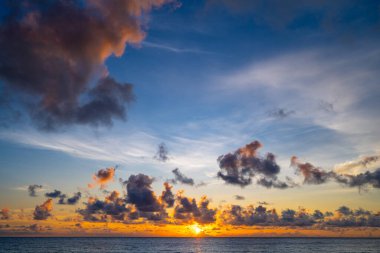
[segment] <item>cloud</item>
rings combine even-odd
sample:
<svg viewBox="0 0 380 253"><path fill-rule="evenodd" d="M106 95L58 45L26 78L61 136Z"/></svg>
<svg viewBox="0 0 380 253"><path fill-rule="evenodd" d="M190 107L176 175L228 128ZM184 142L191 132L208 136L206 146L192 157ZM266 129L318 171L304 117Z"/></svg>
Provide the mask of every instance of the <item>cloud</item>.
<svg viewBox="0 0 380 253"><path fill-rule="evenodd" d="M98 221L117 220L124 221L137 219L139 217L138 213L133 206L128 205L125 198L120 197L120 193L116 191L112 191L104 200L100 200L95 197L90 197L87 202L84 209L79 209L78 213L82 215L85 220L90 221Z"/></svg>
<svg viewBox="0 0 380 253"><path fill-rule="evenodd" d="M339 207L335 213L330 212L323 213L319 210L314 210L314 212L309 212L303 208L299 208L298 210L288 209L283 209L279 215L275 209L268 209L260 205L256 207L252 206L243 207L239 205L231 205L223 210L220 215L220 219L224 224L235 225L258 226L285 226L314 227L318 228L329 227L380 227L380 215L364 209L358 209L354 211L345 206Z"/></svg>
<svg viewBox="0 0 380 253"><path fill-rule="evenodd" d="M133 100L132 87L129 83L119 83L109 76L104 63L107 58L112 55L119 57L124 53L126 43L140 43L145 35L143 29L145 15L153 8L158 7L170 1L163 0L131 1L118 0L114 1L86 1L21 1L14 4L1 3L5 11L0 27L0 78L9 90L16 101L25 105L29 114L39 128L51 130L66 125L80 124L95 125L111 125L114 119L126 119L126 105ZM68 22L77 24L71 27Z"/></svg>
<svg viewBox="0 0 380 253"><path fill-rule="evenodd" d="M324 158L325 165L337 163L341 157L345 159L362 154L371 153L380 148L380 130L376 127L379 123L378 101L376 98L380 95L376 85L379 78L379 73L374 66L379 66L379 50L375 45L379 43L363 42L363 46L357 47L343 48L339 45L337 46L313 48L286 53L259 61L255 61L245 66L236 67L234 71L221 76L216 80L223 84L219 90L223 95L224 99L238 98L245 99L245 103L250 103L249 109L257 103L262 103L264 110L268 110L279 104L287 105L296 111L297 115L292 122L280 122L276 125L270 124L263 126L265 133L275 137L278 147L284 146L283 143L289 143L292 137L300 137L296 143L292 144L301 152ZM327 113L319 108L321 100L333 103L334 113ZM260 94L252 103L249 97L250 91ZM248 117L253 113L249 110L241 112ZM257 133L257 117L252 127ZM361 83L366 87L358 88L356 83ZM313 140L316 145L306 145ZM290 155L287 150L283 147L284 152Z"/></svg>
<svg viewBox="0 0 380 253"><path fill-rule="evenodd" d="M220 169L217 175L228 184L238 185L242 187L246 186L252 183L252 178L256 176L262 177L256 182L260 185L267 187L285 188L290 187L287 183L278 180L277 175L280 171L280 166L276 163L274 154L268 153L265 158L258 156L258 149L262 147L262 144L258 141L254 141L239 149L234 152L219 156L218 161Z"/></svg>
<svg viewBox="0 0 380 253"><path fill-rule="evenodd" d="M380 188L380 169L375 170L377 171L371 172L369 171L355 175L336 175L335 179L336 179L337 182L341 183L350 187L359 187L359 189L364 189L369 186L371 186L375 188Z"/></svg>
<svg viewBox="0 0 380 253"><path fill-rule="evenodd" d="M57 198L61 196L62 194L62 192L58 190L55 190L52 192L45 193L45 196L49 198Z"/></svg>
<svg viewBox="0 0 380 253"><path fill-rule="evenodd" d="M88 184L89 187L92 188L96 186L97 185L99 185L101 189L104 189L108 183L114 180L115 170L115 168L111 167L110 168L102 169L101 169L94 175L93 176L94 184Z"/></svg>
<svg viewBox="0 0 380 253"><path fill-rule="evenodd" d="M75 193L74 193L72 197L68 197L64 194L60 196L59 203L59 204L63 204L74 205L78 203L82 196L81 192L77 192Z"/></svg>
<svg viewBox="0 0 380 253"><path fill-rule="evenodd" d="M328 182L329 180L333 180L339 183L349 187L359 187L359 189L364 189L369 186L376 188L380 188L380 169L376 169L374 172L368 171L354 175L348 174L339 174L332 171L326 171L313 165L309 163L303 163L299 162L297 157L293 156L291 159L291 166L295 167L304 177L304 183L311 184L322 184ZM365 162L366 163L370 160L374 160L371 158Z"/></svg>
<svg viewBox="0 0 380 253"><path fill-rule="evenodd" d="M334 108L334 104L326 101L324 100L320 100L319 103L319 109L328 113L332 113L335 112Z"/></svg>
<svg viewBox="0 0 380 253"><path fill-rule="evenodd" d="M37 205L33 213L33 216L35 220L45 220L49 217L51 216L51 212L53 209L53 201L52 199L48 199L41 205Z"/></svg>
<svg viewBox="0 0 380 253"><path fill-rule="evenodd" d="M232 205L222 211L220 217L221 221L226 224L235 225L246 225L250 226L255 225L267 225L276 223L279 219L278 215L274 209L268 210L261 205L255 208L253 206L249 206L245 208L239 205Z"/></svg>
<svg viewBox="0 0 380 253"><path fill-rule="evenodd" d="M168 216L164 207L172 207L174 203L174 197L171 191L171 187L168 183L164 183L165 189L159 199L152 190L151 185L154 179L144 174L140 174L136 175L131 175L128 180L122 182L127 189L127 194L125 197L121 197L119 192L115 191L111 192L104 200L101 200L96 197L90 197L85 204L86 208L77 210L87 221L104 221L109 220L130 222L141 218L152 221L164 221Z"/></svg>
<svg viewBox="0 0 380 253"><path fill-rule="evenodd" d="M197 49L187 48L181 48L170 45L162 44L163 43L158 43L147 41L143 41L141 44L145 47L155 48L165 50L174 53L186 53L205 54L214 54L211 52L205 51Z"/></svg>
<svg viewBox="0 0 380 253"><path fill-rule="evenodd" d="M194 185L194 181L193 179L186 176L177 168L175 168L172 172L175 176L175 178L169 181L172 182L174 184L176 184L178 182L184 184L190 185L192 186Z"/></svg>
<svg viewBox="0 0 380 253"><path fill-rule="evenodd" d="M143 174L130 175L129 180L123 181L123 187L127 188L126 194L122 195L117 191L104 191L107 195L102 199L92 196L84 203L84 207L76 210L83 218L83 220L91 222L109 222L136 223L155 222L177 224L196 222L202 224L224 224L236 226L258 226L303 227L325 229L336 227L380 227L380 214L360 208L353 210L346 206L342 206L333 212L322 212L318 209L310 211L300 207L296 210L287 208L280 211L265 207L268 202L259 202L258 206L249 205L245 207L239 205L221 206L217 209L210 206L210 200L207 196L203 196L198 200L183 195L183 191L179 191L175 196L172 191L172 187L168 182L164 182L164 189L159 197L152 191L153 178ZM37 205L33 214L35 220L45 220L50 217L53 206L53 200L49 199L41 205ZM66 204L77 203L81 196L80 192L75 193L72 198L68 198L58 190L46 193L46 196L63 199ZM243 196L235 195L236 200L244 200ZM250 154L257 154L251 150L244 150ZM173 208L173 212L167 212L167 208ZM4 210L5 216L10 211Z"/></svg>
<svg viewBox="0 0 380 253"><path fill-rule="evenodd" d="M151 185L153 182L153 178L143 174L138 174L136 175L131 175L126 182L127 196L127 202L135 205L138 210L142 212L157 212L162 211L163 207L159 200L153 191Z"/></svg>
<svg viewBox="0 0 380 253"><path fill-rule="evenodd" d="M80 199L82 195L81 192L79 192L75 193L72 197L67 197L67 195L58 190L54 190L53 192L45 193L45 196L51 198L59 198L59 199L58 203L62 205L66 204L70 205L74 205L77 204Z"/></svg>
<svg viewBox="0 0 380 253"><path fill-rule="evenodd" d="M47 230L51 230L53 229L49 226L42 226L38 224L33 224L29 226L24 229L26 230L34 232L41 232Z"/></svg>
<svg viewBox="0 0 380 253"><path fill-rule="evenodd" d="M313 165L309 163L303 163L299 162L298 158L294 156L291 159L291 166L295 167L297 170L297 172L301 173L304 177L304 183L309 184L321 184L325 183L330 179L334 178L335 177L335 173L331 172L327 172L320 168L316 167Z"/></svg>
<svg viewBox="0 0 380 253"><path fill-rule="evenodd" d="M161 195L161 199L165 204L166 202L167 207L173 207L175 201L175 197L171 190L172 188L172 186L167 182L165 182L164 185L165 189L162 193Z"/></svg>
<svg viewBox="0 0 380 253"><path fill-rule="evenodd" d="M280 180L275 177L271 179L268 179L264 177L262 177L256 181L256 184L263 186L267 188L271 188L284 189L291 188L297 186L297 184L293 182L293 181L291 178L287 177L286 180L287 178L286 182L284 182Z"/></svg>
<svg viewBox="0 0 380 253"><path fill-rule="evenodd" d="M168 148L166 147L165 143L160 143L158 146L157 152L155 156L154 155L154 159L155 159L162 162L167 162L165 161L169 160L168 152Z"/></svg>
<svg viewBox="0 0 380 253"><path fill-rule="evenodd" d="M42 189L44 187L41 185L33 184L35 185L29 185L28 188L29 196L34 197L38 196L37 195L36 193L38 189Z"/></svg>
<svg viewBox="0 0 380 253"><path fill-rule="evenodd" d="M7 208L2 208L0 211L0 220L8 220L10 218L9 209Z"/></svg>
<svg viewBox="0 0 380 253"><path fill-rule="evenodd" d="M293 110L288 110L284 108L278 108L268 112L268 115L276 119L284 119L290 117L291 115L297 113Z"/></svg>
<svg viewBox="0 0 380 253"><path fill-rule="evenodd" d="M371 156L364 156L360 157L357 159L352 161L348 161L343 163L338 164L334 166L334 170L336 173L343 174L357 174L361 172L364 172L372 168L380 167L380 156L378 155L373 155Z"/></svg>
<svg viewBox="0 0 380 253"><path fill-rule="evenodd" d="M177 203L174 209L174 218L179 220L188 221L192 221L194 220L199 223L204 224L211 223L216 220L216 214L217 210L215 209L209 208L209 199L205 196L201 197L198 205L195 198L191 199L187 197L183 196L181 191L177 196Z"/></svg>

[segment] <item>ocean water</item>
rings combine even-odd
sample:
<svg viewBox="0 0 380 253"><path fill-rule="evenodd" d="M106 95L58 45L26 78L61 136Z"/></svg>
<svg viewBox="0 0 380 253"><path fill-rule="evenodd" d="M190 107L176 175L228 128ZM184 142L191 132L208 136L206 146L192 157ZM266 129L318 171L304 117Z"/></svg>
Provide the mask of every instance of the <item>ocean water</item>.
<svg viewBox="0 0 380 253"><path fill-rule="evenodd" d="M338 239L332 238L0 238L0 253L27 252L55 252L59 253L68 252L89 252L93 253L100 252L139 252L143 253L158 252L232 252L267 252L274 253L278 252L291 253L314 252L323 253L327 252L362 253L380 253L380 239L349 239L342 238Z"/></svg>

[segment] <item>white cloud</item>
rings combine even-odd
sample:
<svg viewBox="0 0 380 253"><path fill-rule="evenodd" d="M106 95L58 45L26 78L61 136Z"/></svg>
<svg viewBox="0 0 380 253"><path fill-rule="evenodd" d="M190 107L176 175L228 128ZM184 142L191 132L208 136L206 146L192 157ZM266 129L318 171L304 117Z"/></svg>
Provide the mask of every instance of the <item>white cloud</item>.
<svg viewBox="0 0 380 253"><path fill-rule="evenodd" d="M272 109L284 105L297 112L292 115L293 122L298 122L299 130L307 125L328 130L347 145L346 152L339 150L335 150L336 155L352 156L363 155L374 152L380 149L380 115L378 97L380 97L380 73L376 66L380 65L380 53L378 49L372 50L345 52L335 48L329 50L323 49L305 50L301 52L291 53L261 61L257 61L250 65L218 78L218 81L223 84L219 92L224 93L224 99L247 94L252 94L252 100L264 101L261 110ZM330 104L335 109L328 111L321 108L321 101ZM336 139L327 139L326 149L337 144ZM327 150L320 146L317 152L322 153L334 152L334 150ZM293 140L302 143L303 139L299 138ZM281 127L281 122L272 122ZM263 97L257 98L257 92ZM298 126L293 126L296 133ZM315 153L311 156L319 155Z"/></svg>

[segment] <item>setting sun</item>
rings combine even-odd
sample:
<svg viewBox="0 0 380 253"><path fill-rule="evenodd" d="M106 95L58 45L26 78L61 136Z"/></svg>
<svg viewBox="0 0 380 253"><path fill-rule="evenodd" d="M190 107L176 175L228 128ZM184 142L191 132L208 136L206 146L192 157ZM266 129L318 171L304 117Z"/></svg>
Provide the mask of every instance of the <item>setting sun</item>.
<svg viewBox="0 0 380 253"><path fill-rule="evenodd" d="M190 226L190 229L193 234L198 235L202 232L203 232L203 230L198 224L194 224Z"/></svg>

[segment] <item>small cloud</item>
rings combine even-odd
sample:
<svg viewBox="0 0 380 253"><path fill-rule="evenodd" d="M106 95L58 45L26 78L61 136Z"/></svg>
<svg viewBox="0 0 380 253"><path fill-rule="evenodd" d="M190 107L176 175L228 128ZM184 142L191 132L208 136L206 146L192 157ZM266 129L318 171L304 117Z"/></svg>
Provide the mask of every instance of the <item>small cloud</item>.
<svg viewBox="0 0 380 253"><path fill-rule="evenodd" d="M284 108L278 108L268 112L268 114L269 116L276 119L283 119L287 118L296 113L294 110L288 110Z"/></svg>
<svg viewBox="0 0 380 253"><path fill-rule="evenodd" d="M167 146L166 147L165 143L161 143L158 145L158 149L156 155L154 156L154 160L155 159L161 162L167 162L165 161L169 160L169 155L168 157L169 152Z"/></svg>
<svg viewBox="0 0 380 253"><path fill-rule="evenodd" d="M172 171L173 175L174 173L175 178L171 180L170 181L174 184L176 184L178 182L184 184L190 185L192 186L194 185L194 181L193 179L186 176L177 168L173 170Z"/></svg>
<svg viewBox="0 0 380 253"><path fill-rule="evenodd" d="M331 113L335 112L334 108L334 104L326 101L324 100L320 100L318 104L318 108L321 110L326 112Z"/></svg>
<svg viewBox="0 0 380 253"><path fill-rule="evenodd" d="M29 185L28 188L29 196L34 197L38 196L37 195L36 193L38 189L42 190L43 186L42 185L32 184L34 185Z"/></svg>
<svg viewBox="0 0 380 253"><path fill-rule="evenodd" d="M101 169L94 175L93 176L94 184L88 184L88 187L91 188L95 187L96 185L100 185L100 189L104 189L109 182L114 180L115 170L115 168L113 167L109 167L111 168Z"/></svg>
<svg viewBox="0 0 380 253"><path fill-rule="evenodd" d="M245 200L245 197L240 195L236 195L234 196L235 200Z"/></svg>

